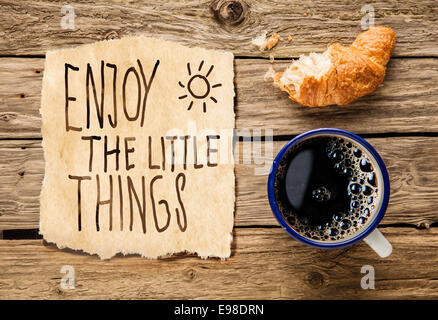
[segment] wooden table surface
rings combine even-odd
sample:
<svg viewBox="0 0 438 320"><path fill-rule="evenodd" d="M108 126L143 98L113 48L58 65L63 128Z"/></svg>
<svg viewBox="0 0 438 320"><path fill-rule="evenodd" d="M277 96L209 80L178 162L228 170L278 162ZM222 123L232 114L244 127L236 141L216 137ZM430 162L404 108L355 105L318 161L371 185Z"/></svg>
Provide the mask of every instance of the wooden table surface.
<svg viewBox="0 0 438 320"><path fill-rule="evenodd" d="M345 299L438 298L438 45L438 12L436 0L412 1L285 1L161 1L82 1L68 2L75 10L75 30L61 29L61 1L0 1L0 299L50 298L57 299L82 298L108 298L187 299L210 298L239 299ZM232 51L235 56L236 130L274 129L274 154L296 134L319 127L336 127L349 130L361 135L374 145L385 161L390 175L391 199L380 229L393 245L394 250L390 257L381 260L364 242L343 250L322 251L302 245L288 236L275 221L269 207L266 194L266 175L254 175L259 160L272 160L270 155L255 156L250 163L236 163L236 203L234 236L231 258L224 261L213 259L204 260L182 254L154 261L132 256L102 261L96 257L57 248L38 237L39 213L39 195L44 172L39 110L45 51L52 49L63 48L126 35L146 35L179 42L185 45ZM290 101L285 95L262 78L270 66L269 53L275 56L274 69L280 70L300 54L311 51L322 52L328 43L335 41L350 44L361 30L361 7L365 4L373 4L376 24L391 26L397 32L397 43L383 84L372 94L346 106L309 109ZM265 30L278 32L283 39L271 52L260 52L250 41ZM62 265L72 265L75 269L76 288L71 291L60 287ZM364 264L375 268L375 289L363 290L360 285ZM293 36L292 42L285 41L288 34ZM239 142L235 148L242 148L245 142Z"/></svg>

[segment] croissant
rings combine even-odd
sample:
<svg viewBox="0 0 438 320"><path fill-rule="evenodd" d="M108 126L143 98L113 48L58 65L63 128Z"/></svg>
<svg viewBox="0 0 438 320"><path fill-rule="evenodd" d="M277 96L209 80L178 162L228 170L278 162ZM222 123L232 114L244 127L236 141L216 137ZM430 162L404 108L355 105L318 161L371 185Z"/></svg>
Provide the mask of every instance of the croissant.
<svg viewBox="0 0 438 320"><path fill-rule="evenodd" d="M288 92L290 99L309 107L315 107L331 105L343 105L372 92L383 82L388 62L395 44L396 33L389 27L377 26L360 34L349 48L338 44L331 44L323 54L311 53L307 55L303 55L286 68L283 73L275 73L273 82L278 85L281 90Z"/></svg>

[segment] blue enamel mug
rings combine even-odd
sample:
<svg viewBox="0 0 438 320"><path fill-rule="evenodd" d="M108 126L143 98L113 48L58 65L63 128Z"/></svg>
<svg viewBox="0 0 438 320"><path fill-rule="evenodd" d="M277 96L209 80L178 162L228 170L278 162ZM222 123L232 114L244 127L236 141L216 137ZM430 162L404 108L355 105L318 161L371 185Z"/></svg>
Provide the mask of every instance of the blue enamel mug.
<svg viewBox="0 0 438 320"><path fill-rule="evenodd" d="M350 246L363 240L381 257L388 257L392 251L392 246L377 228L386 211L390 195L389 176L383 160L377 152L369 143L359 136L348 131L334 128L322 128L303 133L288 142L280 151L274 160L268 178L268 198L273 213L278 222L292 238L310 246L323 249L338 249ZM280 186L285 187L276 181L279 175L285 175L286 170L290 176L299 175L298 171L288 170L289 162L289 155L301 145L322 137L328 141L341 141L359 149L362 158L352 160L357 162L368 161L372 166L377 188L373 191L377 193L374 199L371 212L362 210L362 205L354 216L360 216L359 212L368 212L366 222L357 227L347 229L348 234L334 238L327 235L320 229L312 229L312 226L303 226L303 222L297 223L293 207L287 215L279 210L284 206L278 201L286 201L297 196L288 193L288 199L279 200ZM309 189L305 193L311 193L319 201L326 191L330 195L330 190L310 190L311 186L304 183L304 189ZM358 198L351 191L357 183L350 182L348 186L349 196L353 199ZM327 223L337 225L342 234L342 221L338 223L334 220ZM299 190L292 187L288 190Z"/></svg>

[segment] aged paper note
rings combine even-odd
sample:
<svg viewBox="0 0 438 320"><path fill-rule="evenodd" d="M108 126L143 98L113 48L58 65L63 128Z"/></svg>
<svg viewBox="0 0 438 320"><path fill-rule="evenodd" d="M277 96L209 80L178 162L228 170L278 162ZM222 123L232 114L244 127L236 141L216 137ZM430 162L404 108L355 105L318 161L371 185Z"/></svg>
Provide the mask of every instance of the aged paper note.
<svg viewBox="0 0 438 320"><path fill-rule="evenodd" d="M211 256L225 258L230 256L235 196L234 168L232 152L232 133L234 126L233 54L229 53L186 47L170 42L142 37L131 37L118 40L104 41L71 49L48 52L46 56L41 107L45 172L40 205L40 231L46 240L62 248L66 247L98 255L104 260L118 253L137 254L150 258L181 252L195 253L204 258Z"/></svg>

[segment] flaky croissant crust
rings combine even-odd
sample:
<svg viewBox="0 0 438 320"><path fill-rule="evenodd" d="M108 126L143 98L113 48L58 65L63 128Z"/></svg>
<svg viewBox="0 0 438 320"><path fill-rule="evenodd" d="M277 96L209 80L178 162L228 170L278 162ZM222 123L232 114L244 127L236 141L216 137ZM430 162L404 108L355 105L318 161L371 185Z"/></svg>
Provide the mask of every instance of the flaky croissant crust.
<svg viewBox="0 0 438 320"><path fill-rule="evenodd" d="M390 58L393 49L395 45L396 36L394 31L388 27L379 26L370 28L369 30L360 34L356 39L351 46L347 47L337 44L333 44L328 47L328 51L331 59L331 65L329 70L318 79L312 76L306 76L303 80L297 92L293 84L283 84L279 81L283 73L277 73L274 78L274 82L283 90L289 93L291 99L303 105L311 107L334 105L334 104L341 105L347 104L356 99L372 92L382 83L385 76L386 69L386 65Z"/></svg>

